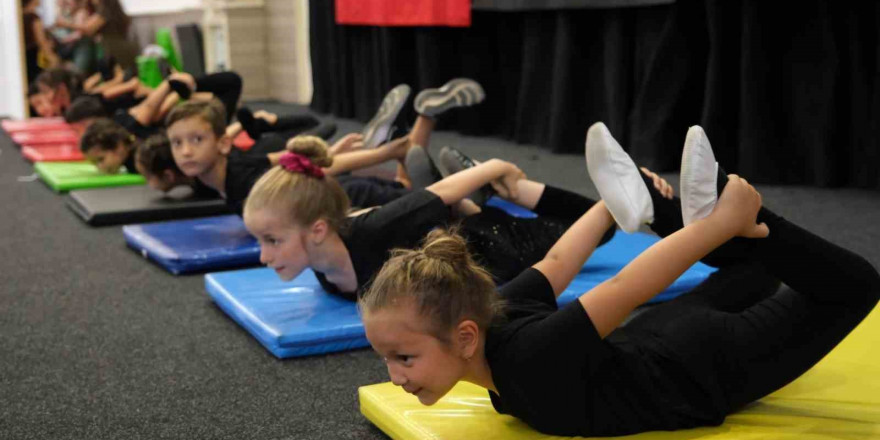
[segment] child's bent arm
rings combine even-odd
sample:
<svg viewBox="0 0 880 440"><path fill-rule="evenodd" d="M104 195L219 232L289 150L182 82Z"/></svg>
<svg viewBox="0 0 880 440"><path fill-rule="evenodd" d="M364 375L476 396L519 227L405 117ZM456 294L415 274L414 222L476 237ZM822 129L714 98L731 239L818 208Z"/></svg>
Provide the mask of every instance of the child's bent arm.
<svg viewBox="0 0 880 440"><path fill-rule="evenodd" d="M665 238L652 246L623 268L617 275L582 295L579 299L602 339L609 334L637 307L648 301L668 286L693 264L733 236L729 229L720 224L725 219L711 216L694 223Z"/></svg>
<svg viewBox="0 0 880 440"><path fill-rule="evenodd" d="M451 205L456 203L484 185L493 181L502 180L507 189L512 192L516 190L516 180L526 177L514 164L497 159L492 159L476 166L451 175L425 188L441 198L446 205ZM513 193L510 197L515 198L517 194Z"/></svg>
<svg viewBox="0 0 880 440"><path fill-rule="evenodd" d="M398 158L405 154L406 150L406 139L401 140L396 140L373 149L354 151L349 151L333 155L333 162L331 166L323 169L326 174L333 176L371 166L380 164L384 162ZM361 142L356 138L351 138L356 142Z"/></svg>
<svg viewBox="0 0 880 440"><path fill-rule="evenodd" d="M599 201L594 205L562 235L548 252L543 260L532 266L541 272L550 283L557 297L563 292L598 245L608 228L613 227L615 223L613 218L605 207L604 201Z"/></svg>
<svg viewBox="0 0 880 440"><path fill-rule="evenodd" d="M167 96L171 91L168 81L163 81L158 87L151 92L143 102L132 108L127 112L139 123L146 126L151 124L155 115L158 113Z"/></svg>

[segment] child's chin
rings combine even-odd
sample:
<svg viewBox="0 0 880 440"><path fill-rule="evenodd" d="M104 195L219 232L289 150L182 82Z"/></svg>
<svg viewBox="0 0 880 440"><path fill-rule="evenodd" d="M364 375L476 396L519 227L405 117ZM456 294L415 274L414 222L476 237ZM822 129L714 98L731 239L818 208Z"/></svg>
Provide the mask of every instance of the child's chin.
<svg viewBox="0 0 880 440"><path fill-rule="evenodd" d="M426 406L431 406L435 404L439 399L439 397L436 397L432 395L430 396L418 396L420 403Z"/></svg>

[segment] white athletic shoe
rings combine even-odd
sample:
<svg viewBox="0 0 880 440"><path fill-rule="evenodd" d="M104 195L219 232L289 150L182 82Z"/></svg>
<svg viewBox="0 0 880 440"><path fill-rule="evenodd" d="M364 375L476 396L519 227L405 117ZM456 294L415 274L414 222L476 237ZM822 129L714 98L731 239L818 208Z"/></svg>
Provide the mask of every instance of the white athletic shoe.
<svg viewBox="0 0 880 440"><path fill-rule="evenodd" d="M680 184L682 217L684 226L710 215L718 199L717 186L718 164L713 153L710 143L703 129L699 126L693 126L688 130L683 151L680 174Z"/></svg>
<svg viewBox="0 0 880 440"><path fill-rule="evenodd" d="M431 88L421 91L416 97L414 101L415 110L418 114L432 118L452 108L472 106L481 102L485 99L485 93L481 85L472 79L464 78L456 78L448 82L439 88L435 89Z"/></svg>
<svg viewBox="0 0 880 440"><path fill-rule="evenodd" d="M386 142L393 123L396 119L411 92L411 88L405 84L400 84L392 89L383 99L377 112L374 116L365 126L362 132L364 147L365 149L374 148Z"/></svg>
<svg viewBox="0 0 880 440"><path fill-rule="evenodd" d="M588 129L586 143L586 163L591 178L605 204L617 223L624 232L631 233L637 231L641 225L653 222L654 209L651 197L638 169L630 157L612 136L606 126L601 122L597 122Z"/></svg>

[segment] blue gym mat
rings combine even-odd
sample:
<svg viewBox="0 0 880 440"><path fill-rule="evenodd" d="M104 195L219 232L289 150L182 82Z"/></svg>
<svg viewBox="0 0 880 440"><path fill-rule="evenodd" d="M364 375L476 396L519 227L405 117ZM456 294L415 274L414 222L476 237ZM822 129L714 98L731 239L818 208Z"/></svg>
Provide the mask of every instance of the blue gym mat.
<svg viewBox="0 0 880 440"><path fill-rule="evenodd" d="M508 201L495 196L487 199L486 206L490 206L504 210L511 216L521 218L534 218L538 216L535 213L525 208Z"/></svg>
<svg viewBox="0 0 880 440"><path fill-rule="evenodd" d="M291 282L282 282L272 269L260 268L207 274L205 278L206 290L218 306L249 332L274 355L279 358L294 357L348 350L368 346L363 327L354 303L324 292L309 269ZM595 252L584 268L558 300L562 304L571 301L617 272L637 254L657 241L657 237L639 233L630 235L621 232ZM692 288L715 270L698 263L653 301L668 300Z"/></svg>
<svg viewBox="0 0 880 440"><path fill-rule="evenodd" d="M562 305L577 299L580 295L613 276L642 252L658 241L659 237L643 233L628 234L619 230L609 242L595 250L586 264L566 289L557 299L558 304ZM717 270L702 263L698 262L684 273L670 286L652 299L649 303L663 302L672 299L696 286Z"/></svg>
<svg viewBox="0 0 880 440"><path fill-rule="evenodd" d="M349 350L369 346L355 303L327 293L321 288L312 270L308 269L291 282L283 282L271 268L250 269L208 274L204 277L206 290L218 306L256 338L261 344L278 358L295 357Z"/></svg>
<svg viewBox="0 0 880 440"><path fill-rule="evenodd" d="M145 257L153 260L173 274L211 270L259 263L260 248L256 240L247 231L241 218L237 214L188 220L173 221L123 226L123 231L127 244Z"/></svg>

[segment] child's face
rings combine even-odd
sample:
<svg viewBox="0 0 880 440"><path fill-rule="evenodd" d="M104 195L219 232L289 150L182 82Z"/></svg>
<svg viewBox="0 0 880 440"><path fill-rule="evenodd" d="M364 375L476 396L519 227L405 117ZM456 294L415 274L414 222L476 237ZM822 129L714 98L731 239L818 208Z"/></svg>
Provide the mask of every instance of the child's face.
<svg viewBox="0 0 880 440"><path fill-rule="evenodd" d="M225 139L219 139L213 132L209 123L198 117L191 117L176 122L168 127L167 131L174 159L177 165L186 176L197 177L210 171L221 157L229 152L225 145Z"/></svg>
<svg viewBox="0 0 880 440"><path fill-rule="evenodd" d="M467 363L450 345L428 333L424 326L425 317L420 315L412 301L406 301L401 304L376 311L365 311L362 318L367 337L375 351L384 358L392 383L403 388L407 392L416 396L423 405L432 405L449 392L465 374Z"/></svg>
<svg viewBox="0 0 880 440"><path fill-rule="evenodd" d="M29 96L29 102L39 116L44 117L53 117L60 116L60 111L59 107L53 105L51 101L50 96L44 93L37 93Z"/></svg>
<svg viewBox="0 0 880 440"><path fill-rule="evenodd" d="M114 174L118 172L120 168L124 163L130 153L126 147L120 142L115 150L104 150L97 146L89 149L85 154L86 158L94 164L101 172L109 174Z"/></svg>
<svg viewBox="0 0 880 440"><path fill-rule="evenodd" d="M261 248L260 259L261 263L275 270L278 276L285 281L290 281L300 274L303 270L310 266L307 247L309 236L307 229L293 224L283 216L271 209L259 209L251 211L246 211L244 217L244 223L249 232L257 238Z"/></svg>
<svg viewBox="0 0 880 440"><path fill-rule="evenodd" d="M39 91L40 99L39 106L35 105L35 109L40 116L47 117L54 117L63 115L64 111L70 104L70 99L66 87L62 85L55 88L53 88L43 83L38 83L37 87Z"/></svg>
<svg viewBox="0 0 880 440"><path fill-rule="evenodd" d="M185 176L182 176L169 169L164 170L161 174L155 174L151 173L139 163L135 164L138 173L145 177L149 186L154 189L163 192L167 192L178 186L185 185L190 183L190 179Z"/></svg>

